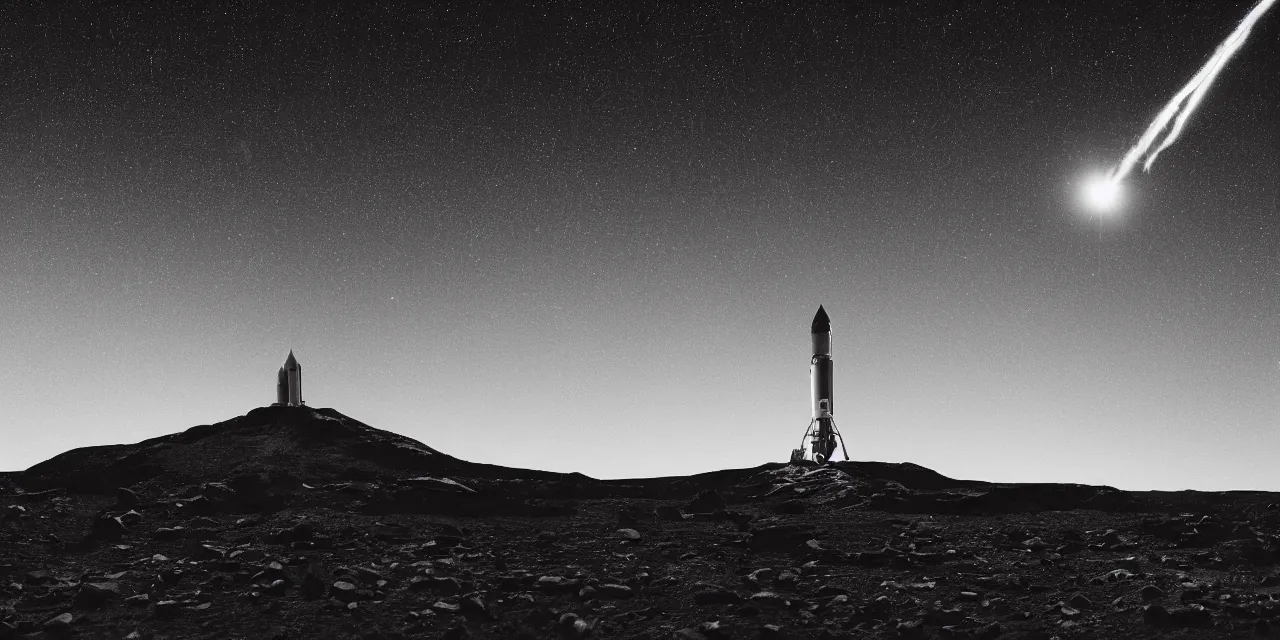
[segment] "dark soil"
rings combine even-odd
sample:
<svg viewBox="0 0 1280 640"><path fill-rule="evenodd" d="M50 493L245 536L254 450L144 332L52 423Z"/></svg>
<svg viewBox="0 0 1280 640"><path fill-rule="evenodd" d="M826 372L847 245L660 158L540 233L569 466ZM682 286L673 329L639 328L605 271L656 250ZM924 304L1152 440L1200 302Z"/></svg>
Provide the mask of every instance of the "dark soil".
<svg viewBox="0 0 1280 640"><path fill-rule="evenodd" d="M854 462L823 466L779 464L681 477L614 481L466 462L326 409L268 407L231 420L135 444L77 449L18 473L0 474L0 639L27 638L1202 638L1269 636L1280 608L1278 496L1257 492L1128 492L1084 485L1000 484L953 480L916 465Z"/></svg>

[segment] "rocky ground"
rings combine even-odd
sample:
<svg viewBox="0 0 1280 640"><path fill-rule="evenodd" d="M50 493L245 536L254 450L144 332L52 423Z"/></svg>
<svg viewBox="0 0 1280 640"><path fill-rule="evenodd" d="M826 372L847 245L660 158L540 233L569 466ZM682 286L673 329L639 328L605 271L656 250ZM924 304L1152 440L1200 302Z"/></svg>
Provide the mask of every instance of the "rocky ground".
<svg viewBox="0 0 1280 640"><path fill-rule="evenodd" d="M1269 635L1280 608L1280 520L1275 495L1262 493L1131 492L1077 485L1001 485L954 480L910 464L840 463L828 466L773 464L686 477L614 481L469 463L325 409L270 407L229 421L131 445L77 449L22 472L0 475L0 638L978 638L1203 638Z"/></svg>

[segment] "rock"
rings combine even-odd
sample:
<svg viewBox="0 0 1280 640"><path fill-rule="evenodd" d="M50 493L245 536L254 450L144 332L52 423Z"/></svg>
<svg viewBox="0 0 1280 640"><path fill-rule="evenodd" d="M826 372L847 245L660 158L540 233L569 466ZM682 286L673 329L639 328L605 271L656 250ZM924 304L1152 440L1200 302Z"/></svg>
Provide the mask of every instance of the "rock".
<svg viewBox="0 0 1280 640"><path fill-rule="evenodd" d="M823 547L819 541L811 539L804 542L804 547L810 557L821 558L831 558L840 555L837 551ZM924 555L922 554L913 554L916 555Z"/></svg>
<svg viewBox="0 0 1280 640"><path fill-rule="evenodd" d="M130 489L122 487L116 489L116 501L114 509L119 510L131 510L138 506L139 502L138 495Z"/></svg>
<svg viewBox="0 0 1280 640"><path fill-rule="evenodd" d="M700 493L691 501L685 505L683 511L689 513L711 513L725 508L726 504L722 496L717 492L713 490L707 490Z"/></svg>
<svg viewBox="0 0 1280 640"><path fill-rule="evenodd" d="M751 604L762 609L779 609L784 608L787 604L786 598L774 592L768 591L754 593L749 599Z"/></svg>
<svg viewBox="0 0 1280 640"><path fill-rule="evenodd" d="M355 584L345 581L335 581L330 588L330 595L339 601L345 603L349 603L360 599L358 592L358 588Z"/></svg>
<svg viewBox="0 0 1280 640"><path fill-rule="evenodd" d="M680 522L686 520L686 517L678 508L667 505L656 507L654 511L656 517L662 520Z"/></svg>
<svg viewBox="0 0 1280 640"><path fill-rule="evenodd" d="M1134 577L1133 573L1125 569L1115 569L1102 576L1101 581L1106 582L1128 581Z"/></svg>
<svg viewBox="0 0 1280 640"><path fill-rule="evenodd" d="M99 609L120 598L119 585L113 582L103 583L83 583L77 593L75 603L78 608L87 609Z"/></svg>
<svg viewBox="0 0 1280 640"><path fill-rule="evenodd" d="M41 627L43 631L51 635L60 636L65 636L71 634L71 624L75 617L70 613L63 613L44 622Z"/></svg>
<svg viewBox="0 0 1280 640"><path fill-rule="evenodd" d="M578 619L573 621L572 625L567 630L567 636L575 640L580 640L591 636L595 628L595 621L587 621L582 619Z"/></svg>
<svg viewBox="0 0 1280 640"><path fill-rule="evenodd" d="M701 606L724 605L734 605L739 604L744 600L741 596L731 591L723 589L717 589L715 590L706 590L695 593L694 598L694 603Z"/></svg>
<svg viewBox="0 0 1280 640"><path fill-rule="evenodd" d="M186 513L195 514L214 514L217 510L217 505L211 500L203 495L198 495L190 499L180 505Z"/></svg>
<svg viewBox="0 0 1280 640"><path fill-rule="evenodd" d="M904 621L897 624L895 629L896 637L906 640L922 640L927 637L926 631L922 622L917 619L912 621Z"/></svg>
<svg viewBox="0 0 1280 640"><path fill-rule="evenodd" d="M1077 609L1086 610L1092 608L1092 602L1087 597L1080 593L1076 593L1068 600L1068 604Z"/></svg>
<svg viewBox="0 0 1280 640"><path fill-rule="evenodd" d="M641 534L637 530L628 528L627 528L616 530L615 536L623 540L633 542L639 542L642 538Z"/></svg>
<svg viewBox="0 0 1280 640"><path fill-rule="evenodd" d="M1050 546L1039 537L1034 537L1029 539L1022 541L1021 546L1032 551L1041 551L1048 548Z"/></svg>
<svg viewBox="0 0 1280 640"><path fill-rule="evenodd" d="M485 620L489 620L493 618L488 607L479 596L474 596L460 601L459 605L463 616L470 620L476 621Z"/></svg>
<svg viewBox="0 0 1280 640"><path fill-rule="evenodd" d="M156 603L155 608L155 613L157 617L164 619L171 619L177 616L179 612L180 606L178 602L173 600L164 600Z"/></svg>
<svg viewBox="0 0 1280 640"><path fill-rule="evenodd" d="M1149 601L1162 599L1166 596L1165 592L1155 585L1147 584L1139 592L1141 599L1145 601Z"/></svg>
<svg viewBox="0 0 1280 640"><path fill-rule="evenodd" d="M782 640L786 637L779 625L771 624L764 624L758 630L758 638L761 640Z"/></svg>
<svg viewBox="0 0 1280 640"><path fill-rule="evenodd" d="M54 581L47 570L32 570L23 575L23 583L26 585L39 585Z"/></svg>
<svg viewBox="0 0 1280 640"><path fill-rule="evenodd" d="M596 589L600 598L617 599L624 599L633 597L633 588L624 585L608 583L610 584L602 584Z"/></svg>
<svg viewBox="0 0 1280 640"><path fill-rule="evenodd" d="M127 526L117 517L107 516L103 516L94 520L91 535L93 539L105 541L110 541L119 540L127 531Z"/></svg>
<svg viewBox="0 0 1280 640"><path fill-rule="evenodd" d="M745 579L752 584L756 586L760 586L764 583L772 580L776 577L777 573L773 568L761 568L750 573Z"/></svg>
<svg viewBox="0 0 1280 640"><path fill-rule="evenodd" d="M556 622L556 628L565 637L585 637L591 634L590 625L580 618L576 613L568 612L561 615Z"/></svg>
<svg viewBox="0 0 1280 640"><path fill-rule="evenodd" d="M1145 624L1157 627L1169 627L1172 623L1172 618L1170 612L1164 607L1158 604L1143 606L1143 620Z"/></svg>
<svg viewBox="0 0 1280 640"><path fill-rule="evenodd" d="M924 612L922 622L927 625L938 626L951 626L958 625L966 621L967 615L965 610L961 607L934 607Z"/></svg>
<svg viewBox="0 0 1280 640"><path fill-rule="evenodd" d="M581 581L576 579L569 579L556 575L551 576L542 576L538 578L535 584L538 589L550 592L569 592L576 591L581 585Z"/></svg>
<svg viewBox="0 0 1280 640"><path fill-rule="evenodd" d="M138 512L134 510L130 510L118 517L128 527L132 527L141 523L143 519L142 515Z"/></svg>
<svg viewBox="0 0 1280 640"><path fill-rule="evenodd" d="M431 607L432 610L443 614L456 614L460 612L462 608L461 605L440 601L436 601Z"/></svg>
<svg viewBox="0 0 1280 640"><path fill-rule="evenodd" d="M992 622L977 629L973 634L976 640L994 640L1003 634L1003 628L998 622Z"/></svg>
<svg viewBox="0 0 1280 640"><path fill-rule="evenodd" d="M186 532L186 528L182 526L176 526L172 527L161 527L152 532L151 537L156 540L163 541L169 541L178 540L184 537Z"/></svg>
<svg viewBox="0 0 1280 640"><path fill-rule="evenodd" d="M433 492L463 494L471 494L476 493L475 489L449 478L441 478L425 476L403 479L399 482L404 485Z"/></svg>
<svg viewBox="0 0 1280 640"><path fill-rule="evenodd" d="M266 558L266 553L260 549L244 549L233 551L229 556L230 559L251 563L260 562Z"/></svg>
<svg viewBox="0 0 1280 640"><path fill-rule="evenodd" d="M829 601L822 605L822 608L829 609L848 606L850 603L848 595L834 595L836 596L831 596Z"/></svg>

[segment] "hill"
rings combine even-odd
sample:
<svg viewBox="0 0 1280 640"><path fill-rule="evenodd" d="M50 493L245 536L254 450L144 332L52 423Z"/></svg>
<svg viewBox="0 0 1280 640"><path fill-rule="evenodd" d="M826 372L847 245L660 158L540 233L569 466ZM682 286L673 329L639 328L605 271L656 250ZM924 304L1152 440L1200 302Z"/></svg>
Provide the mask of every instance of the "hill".
<svg viewBox="0 0 1280 640"><path fill-rule="evenodd" d="M890 638L1213 637L1270 632L1280 580L1272 571L1280 551L1277 495L1258 492L1136 492L1072 484L1002 484L953 479L910 463L847 462L825 465L772 463L681 477L610 480L469 462L327 409L265 406L240 417L133 444L74 449L20 472L0 474L0 637L269 638L341 637L644 638Z"/></svg>

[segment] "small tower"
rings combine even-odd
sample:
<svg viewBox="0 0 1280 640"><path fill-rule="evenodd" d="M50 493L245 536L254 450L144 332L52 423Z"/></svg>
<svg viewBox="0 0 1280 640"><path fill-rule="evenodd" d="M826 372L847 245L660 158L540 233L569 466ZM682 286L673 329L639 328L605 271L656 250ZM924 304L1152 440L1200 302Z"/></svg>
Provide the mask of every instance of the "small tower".
<svg viewBox="0 0 1280 640"><path fill-rule="evenodd" d="M290 351L284 365L279 369L277 377L277 397L276 406L299 406L304 404L301 389L301 366L297 361L292 351Z"/></svg>

